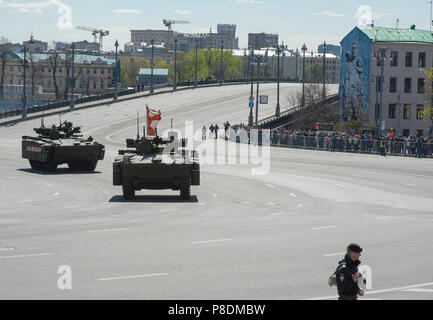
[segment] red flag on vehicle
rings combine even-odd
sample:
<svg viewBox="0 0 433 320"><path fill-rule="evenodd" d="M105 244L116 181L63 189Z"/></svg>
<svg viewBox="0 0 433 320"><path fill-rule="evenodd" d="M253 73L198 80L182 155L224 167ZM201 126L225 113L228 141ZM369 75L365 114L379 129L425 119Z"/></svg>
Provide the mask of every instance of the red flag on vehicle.
<svg viewBox="0 0 433 320"><path fill-rule="evenodd" d="M162 120L161 115L161 111L159 110L155 110L151 109L146 105L147 122L148 130L147 128L147 133L148 137L151 136L156 136L156 130L159 123Z"/></svg>

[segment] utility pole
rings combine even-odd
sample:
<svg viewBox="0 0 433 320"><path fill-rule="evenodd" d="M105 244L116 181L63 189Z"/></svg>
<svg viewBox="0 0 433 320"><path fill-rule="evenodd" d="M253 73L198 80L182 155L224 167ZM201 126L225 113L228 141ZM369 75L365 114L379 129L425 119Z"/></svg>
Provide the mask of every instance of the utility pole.
<svg viewBox="0 0 433 320"><path fill-rule="evenodd" d="M76 43L72 42L72 75L70 83L71 85L71 95L70 110L73 110L75 106L74 96L75 80L74 76L75 70L75 62L74 64L75 56L75 44Z"/></svg>
<svg viewBox="0 0 433 320"><path fill-rule="evenodd" d="M295 77L297 82L299 82L298 71L298 63L299 51L297 47L296 54L296 75Z"/></svg>
<svg viewBox="0 0 433 320"><path fill-rule="evenodd" d="M211 79L211 74L212 68L211 63L212 65L212 28L210 28L210 39L209 52L210 50L209 55L209 79Z"/></svg>
<svg viewBox="0 0 433 320"><path fill-rule="evenodd" d="M307 50L307 48L305 44L304 44L301 50L303 51L303 79L302 96L302 100L301 104L302 108L305 107L305 54Z"/></svg>
<svg viewBox="0 0 433 320"><path fill-rule="evenodd" d="M26 77L27 59L26 61L27 48L25 44L24 44L23 48L24 56L24 61L23 65L24 69L24 75L23 73L24 78L23 91L23 96L22 100L23 106L22 117L23 119L27 117L27 105L26 86Z"/></svg>
<svg viewBox="0 0 433 320"><path fill-rule="evenodd" d="M254 52L252 49L250 53L251 67L251 73L250 77L251 85L251 90L249 102L252 103L250 102L254 103L254 80L254 66L253 62L254 56ZM253 108L250 107L249 122L249 128L252 128L253 126ZM249 75L250 73L250 68L248 71Z"/></svg>
<svg viewBox="0 0 433 320"><path fill-rule="evenodd" d="M178 42L177 38L175 38L174 43L175 43L175 47L174 68L174 85L173 90L176 91L177 89L177 42Z"/></svg>
<svg viewBox="0 0 433 320"><path fill-rule="evenodd" d="M251 50L251 46L249 44L248 47L248 53L249 51L248 63L247 70L248 68L247 79L247 83L248 85L251 79L250 76L250 71L251 57L251 53L250 55Z"/></svg>
<svg viewBox="0 0 433 320"><path fill-rule="evenodd" d="M388 52L388 48L382 47L381 49L380 47L380 52L381 70L380 89L380 97L379 114L380 136L384 135L383 134L382 124L383 114L382 116L383 108L383 100L384 80L384 66L386 55L387 50Z"/></svg>
<svg viewBox="0 0 433 320"><path fill-rule="evenodd" d="M150 89L150 94L152 94L154 93L153 84L154 62L154 43L155 43L153 39L151 41L152 51L151 55L152 53L151 60L151 72Z"/></svg>
<svg viewBox="0 0 433 320"><path fill-rule="evenodd" d="M258 66L257 71L257 89L256 106L256 115L255 124L255 128L258 129L259 105L259 94L260 76L260 72L261 54L257 55L257 62Z"/></svg>

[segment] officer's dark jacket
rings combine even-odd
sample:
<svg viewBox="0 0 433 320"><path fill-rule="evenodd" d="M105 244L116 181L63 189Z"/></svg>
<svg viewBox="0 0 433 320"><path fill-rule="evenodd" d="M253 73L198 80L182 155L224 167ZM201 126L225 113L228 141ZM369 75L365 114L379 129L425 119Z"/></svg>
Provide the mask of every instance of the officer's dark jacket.
<svg viewBox="0 0 433 320"><path fill-rule="evenodd" d="M344 260L339 262L339 266L337 270L336 275L338 294L341 296L358 296L359 290L358 283L353 281L352 275L357 274L358 272L358 267L361 263L359 260L355 262L351 260L347 254Z"/></svg>

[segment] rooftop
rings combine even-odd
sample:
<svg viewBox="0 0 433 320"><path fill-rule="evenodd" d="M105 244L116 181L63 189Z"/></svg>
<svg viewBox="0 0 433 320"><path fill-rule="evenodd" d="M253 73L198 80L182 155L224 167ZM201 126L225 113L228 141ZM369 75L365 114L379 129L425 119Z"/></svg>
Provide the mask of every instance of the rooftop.
<svg viewBox="0 0 433 320"><path fill-rule="evenodd" d="M424 30L418 30L415 28L408 29L386 28L380 27L368 26L366 27L360 27L360 30L366 34L373 42L382 42L405 43L416 43L433 44L433 36L432 32Z"/></svg>
<svg viewBox="0 0 433 320"><path fill-rule="evenodd" d="M84 54L78 54L76 53L74 57L74 62L77 64L89 64L97 62L105 64L115 64L115 59L106 58L101 56L92 55ZM46 60L50 57L51 53L34 53L33 56L34 61L37 62L42 60ZM24 53L18 52L11 52L11 56L16 59L19 59L24 60ZM65 54L61 53L59 55L61 59L65 60ZM29 55L27 55L27 60L29 59Z"/></svg>

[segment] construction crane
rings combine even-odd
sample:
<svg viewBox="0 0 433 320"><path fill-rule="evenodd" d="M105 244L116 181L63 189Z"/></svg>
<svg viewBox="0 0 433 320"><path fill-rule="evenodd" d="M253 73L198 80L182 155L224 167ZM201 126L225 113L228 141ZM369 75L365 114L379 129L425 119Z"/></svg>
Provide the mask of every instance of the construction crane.
<svg viewBox="0 0 433 320"><path fill-rule="evenodd" d="M192 23L189 21L177 20L173 20L165 19L164 18L163 23L168 29L168 61L170 64L170 53L171 41L171 37L172 25L175 24L188 24Z"/></svg>
<svg viewBox="0 0 433 320"><path fill-rule="evenodd" d="M99 41L98 50L100 53L103 49L103 37L108 36L110 31L96 28L81 26L76 26L76 29L86 31L90 31L94 37L94 43L97 44L97 38L99 35Z"/></svg>

